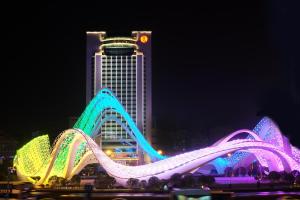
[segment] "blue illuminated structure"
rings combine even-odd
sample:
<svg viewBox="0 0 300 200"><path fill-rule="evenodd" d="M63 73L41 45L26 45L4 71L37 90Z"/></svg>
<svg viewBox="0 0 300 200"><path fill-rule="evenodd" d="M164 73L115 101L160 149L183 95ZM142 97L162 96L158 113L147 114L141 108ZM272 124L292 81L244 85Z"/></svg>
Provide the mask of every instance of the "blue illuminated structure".
<svg viewBox="0 0 300 200"><path fill-rule="evenodd" d="M81 130L89 136L94 137L101 132L100 131L103 124L107 121L113 120L123 128L138 144L142 149L145 152L149 155L152 160L160 160L165 158L165 156L159 154L147 141L143 135L137 127L135 123L118 100L116 96L108 89L104 88L96 95L86 108L83 113L73 127ZM121 115L128 125L125 124L119 119L114 115L110 115L111 111L113 111Z"/></svg>
<svg viewBox="0 0 300 200"><path fill-rule="evenodd" d="M14 161L14 166L17 168L18 176L30 180L34 182L34 177L39 176L42 178L35 184L47 184L51 176L59 176L69 179L80 172L85 166L95 163L99 163L107 172L111 176L115 178L118 183L125 185L130 178L136 178L140 180L149 180L153 175L161 179L169 179L174 173L181 173L194 172L204 167L214 167L220 175L226 166L234 168L258 161L262 167L266 167L271 171L284 171L300 170L300 150L289 143L288 139L282 134L277 126L271 119L266 117L262 119L254 129L254 131L243 129L236 131L222 138L211 146L166 158L156 152L146 140L138 129L133 121L115 96L107 89L102 89L90 103L75 125L73 129L69 129L63 132L57 137L51 150L46 148L48 141L48 137L39 137L33 140L17 151ZM110 111L114 111L123 117L127 124L120 123L124 120L118 121L139 145L152 159L157 161L145 165L133 166L124 165L116 162L108 155L102 151L96 143L90 136L98 134L103 122L108 119L119 120L113 116L109 115ZM242 137L237 140L237 136Z"/></svg>

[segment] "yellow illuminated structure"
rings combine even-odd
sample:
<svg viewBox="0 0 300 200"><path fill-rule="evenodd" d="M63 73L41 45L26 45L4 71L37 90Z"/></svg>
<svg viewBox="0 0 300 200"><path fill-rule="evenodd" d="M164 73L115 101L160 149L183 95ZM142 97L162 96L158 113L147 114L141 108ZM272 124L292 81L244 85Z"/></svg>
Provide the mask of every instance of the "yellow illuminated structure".
<svg viewBox="0 0 300 200"><path fill-rule="evenodd" d="M47 166L49 162L50 154L50 146L49 139L48 135L44 135L35 138L26 144L21 148L18 150L14 159L14 166L16 167L18 174L24 176L24 178L32 177L43 176L44 173Z"/></svg>

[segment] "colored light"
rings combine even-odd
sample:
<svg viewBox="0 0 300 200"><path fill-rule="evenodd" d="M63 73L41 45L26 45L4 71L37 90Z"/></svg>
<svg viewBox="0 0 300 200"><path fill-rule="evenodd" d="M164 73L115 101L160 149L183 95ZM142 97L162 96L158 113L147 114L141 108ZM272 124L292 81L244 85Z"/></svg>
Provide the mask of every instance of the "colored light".
<svg viewBox="0 0 300 200"><path fill-rule="evenodd" d="M260 164L279 171L284 170L288 171L295 170L300 170L300 151L289 143L281 133L279 129L273 121L268 118L264 118L258 124L253 131L245 129L240 130L232 133L217 142L212 146L174 156L168 158L161 155L162 151L155 151L152 146L148 143L136 126L132 119L122 106L114 95L107 89L102 89L96 96L87 107L75 125L73 129L69 129L61 133L57 138L50 154L49 138L46 136L41 136L34 139L18 150L14 160L14 165L17 169L18 175L25 177L34 182L30 177L39 176L42 178L35 184L47 184L48 180L51 176L61 176L69 179L75 174L79 173L82 168L89 164L98 163L112 176L121 184L125 184L129 178L136 178L142 180L147 180L154 175L160 179L168 179L173 173L183 173L192 171L208 163L214 164L217 170L221 170L226 166L234 166L240 162L242 163L251 158L247 155L254 155ZM121 124L124 129L130 133L132 137L149 156L153 158L159 158L160 160L149 164L138 166L126 166L109 159L112 152L110 149L104 153L90 136L97 133L102 123L106 119L112 119ZM106 110L112 110L119 114L124 118L128 125L123 124L116 116L107 115ZM248 133L248 137L244 139L234 139L238 134Z"/></svg>
<svg viewBox="0 0 300 200"><path fill-rule="evenodd" d="M89 163L86 161L92 161L92 163L98 163L112 176L121 184L125 184L129 178L137 178L141 180L147 180L154 175L161 179L168 179L172 174L188 172L196 168L224 155L230 155L232 151L248 150L267 159L271 159L273 154L280 158L280 162L285 162L288 170L299 170L300 166L298 162L286 153L275 146L269 143L262 141L258 141L251 139L237 139L223 143L222 142L218 145L205 148L185 153L171 157L149 164L138 166L126 166L115 162L108 157L99 147L92 138L91 138L78 129L70 129L62 133L53 148L50 161L43 171L48 173L40 173L41 176L45 175L38 184L47 183L48 178L55 175L69 178L74 174L72 171L73 165L72 167L73 160L77 154L76 149L85 142L88 148L88 149L82 157L83 161L79 163L81 169ZM22 155L19 152L16 162L29 159L25 151ZM71 170L68 174L65 169L69 169ZM34 142L30 142L30 145L25 145L30 147ZM24 176L32 176L32 174L27 174ZM34 165L34 161L29 164ZM272 164L276 165L277 161ZM28 169L32 168L27 165ZM88 157L84 157L87 153ZM232 134L233 138L235 133Z"/></svg>
<svg viewBox="0 0 300 200"><path fill-rule="evenodd" d="M49 137L46 135L42 135L44 136L39 136L33 139L18 150L15 156L14 161L14 167L16 167L19 173L20 173L25 176L29 177L38 176L42 176L48 164L50 156L50 148Z"/></svg>
<svg viewBox="0 0 300 200"><path fill-rule="evenodd" d="M126 111L122 105L114 95L111 91L106 88L98 92L98 94L93 98L75 124L73 128L81 129L85 133L90 136L94 136L102 132L99 131L104 123L107 121L114 121L120 125L131 137L131 138L135 140L142 149L145 152L149 155L152 160L160 160L165 158L165 156L160 155L147 141L143 135L137 127L134 121ZM114 115L110 115L111 112L119 114L126 122L126 124L121 121L118 117Z"/></svg>
<svg viewBox="0 0 300 200"><path fill-rule="evenodd" d="M104 152L109 156L111 156L113 152L111 152L113 151L109 149Z"/></svg>
<svg viewBox="0 0 300 200"><path fill-rule="evenodd" d="M147 35L143 35L140 37L140 41L145 44L146 43L147 43L149 39Z"/></svg>

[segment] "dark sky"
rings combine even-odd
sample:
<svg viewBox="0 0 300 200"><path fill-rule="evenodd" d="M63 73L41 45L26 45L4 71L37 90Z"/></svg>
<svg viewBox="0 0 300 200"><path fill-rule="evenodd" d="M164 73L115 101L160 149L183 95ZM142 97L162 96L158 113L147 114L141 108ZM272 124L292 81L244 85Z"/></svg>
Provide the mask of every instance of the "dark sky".
<svg viewBox="0 0 300 200"><path fill-rule="evenodd" d="M260 118L267 115L274 119L294 144L300 145L300 130L298 126L300 119L300 96L299 69L300 65L299 36L299 2L293 1L268 0L270 1L217 1L196 5L186 3L163 5L144 1L119 4L106 4L101 1L97 3L49 3L38 8L34 5L12 5L10 14L1 14L2 21L2 50L4 50L1 69L1 129L9 133L20 136L29 135L34 131L41 130L56 135L67 127L67 116L79 116L85 106L85 31L107 31L109 35L128 35L133 30L151 30L153 35L153 111L156 127L160 129L185 129L201 138L205 131L219 137L239 128L253 128Z"/></svg>

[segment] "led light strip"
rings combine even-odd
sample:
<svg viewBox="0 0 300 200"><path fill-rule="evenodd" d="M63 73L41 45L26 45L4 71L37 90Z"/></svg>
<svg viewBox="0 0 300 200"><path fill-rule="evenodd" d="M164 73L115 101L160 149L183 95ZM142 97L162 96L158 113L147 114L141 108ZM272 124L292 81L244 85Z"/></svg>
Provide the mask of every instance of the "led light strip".
<svg viewBox="0 0 300 200"><path fill-rule="evenodd" d="M146 140L136 126L131 118L121 105L116 97L107 89L102 89L87 107L75 125L73 129L69 129L61 133L56 139L53 146L52 151L50 151L49 138L46 136L41 136L34 139L18 150L14 160L14 164L20 177L26 177L34 183L33 176L41 176L40 180L35 184L46 184L51 176L60 176L69 179L74 175L78 173L87 165L93 163L98 163L112 176L121 184L125 184L129 178L137 178L141 180L148 180L151 176L156 176L161 179L168 179L175 173L182 173L194 171L198 168L209 163L214 164L218 170L225 166L235 166L239 163L248 161L252 161L249 155L254 155L261 165L268 167L272 170L284 170L288 171L295 170L300 170L299 158L300 150L288 143L287 139L283 136L275 123L270 118L263 118L254 129L253 131L245 129L239 130L228 135L209 147L181 154L167 158L162 156L158 156L157 153ZM126 166L115 162L103 152L91 137L97 132L105 120L117 119L116 116L109 115L108 109L111 109L122 116L128 124L128 128L122 121L114 120L137 141L141 148L153 158L157 158L161 160L149 164L137 166ZM248 133L249 136L245 139L234 139L238 134ZM229 153L233 155L232 158L223 158Z"/></svg>

